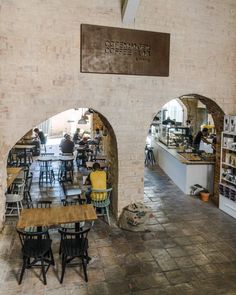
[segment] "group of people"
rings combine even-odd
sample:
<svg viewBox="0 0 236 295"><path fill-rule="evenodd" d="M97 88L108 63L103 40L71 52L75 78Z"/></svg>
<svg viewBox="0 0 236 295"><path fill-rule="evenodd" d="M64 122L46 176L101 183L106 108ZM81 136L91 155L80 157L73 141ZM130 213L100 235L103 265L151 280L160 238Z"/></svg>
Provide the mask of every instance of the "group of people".
<svg viewBox="0 0 236 295"><path fill-rule="evenodd" d="M89 140L89 138L83 135L85 134L84 131L81 135L79 127L78 129L77 127L72 139L68 133L67 135L66 133L61 141L59 148L60 147L62 153L70 154L73 153L75 145L76 144L80 145L81 146L87 146L90 144L95 144L98 146L100 145L101 139L102 138L101 133L99 129L96 129L95 133L94 138L93 140Z"/></svg>

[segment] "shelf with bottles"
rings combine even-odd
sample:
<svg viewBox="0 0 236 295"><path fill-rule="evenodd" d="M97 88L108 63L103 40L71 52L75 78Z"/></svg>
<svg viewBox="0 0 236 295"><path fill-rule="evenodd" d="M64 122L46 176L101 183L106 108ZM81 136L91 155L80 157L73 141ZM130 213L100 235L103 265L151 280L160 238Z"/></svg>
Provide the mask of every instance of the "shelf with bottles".
<svg viewBox="0 0 236 295"><path fill-rule="evenodd" d="M234 134L222 133L222 148L228 150L235 152L236 152L236 134Z"/></svg>
<svg viewBox="0 0 236 295"><path fill-rule="evenodd" d="M221 164L227 166L225 165L232 167L232 168L236 168L236 153L234 151L224 150L222 148L221 160Z"/></svg>
<svg viewBox="0 0 236 295"><path fill-rule="evenodd" d="M222 166L224 165L222 162L221 173L221 179L232 184L236 185L236 167L228 167L226 168ZM227 164L224 166L228 166Z"/></svg>
<svg viewBox="0 0 236 295"><path fill-rule="evenodd" d="M220 183L219 186L219 191L220 195L233 201L236 202L236 188L231 187L224 184L225 183Z"/></svg>
<svg viewBox="0 0 236 295"><path fill-rule="evenodd" d="M219 188L220 197L219 200L219 208L231 216L236 218L236 116L224 116L224 131L222 132L221 159L221 174Z"/></svg>
<svg viewBox="0 0 236 295"><path fill-rule="evenodd" d="M224 131L223 131L225 134L236 133L236 116L234 115L225 115L224 118Z"/></svg>

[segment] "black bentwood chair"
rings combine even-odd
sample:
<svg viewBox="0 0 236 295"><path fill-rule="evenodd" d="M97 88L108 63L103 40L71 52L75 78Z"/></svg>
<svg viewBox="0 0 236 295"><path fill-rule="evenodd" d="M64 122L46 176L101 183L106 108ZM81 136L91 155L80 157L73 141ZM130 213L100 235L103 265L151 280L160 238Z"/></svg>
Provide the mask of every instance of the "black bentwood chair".
<svg viewBox="0 0 236 295"><path fill-rule="evenodd" d="M60 229L58 230L61 235L60 252L61 252L62 264L62 272L61 276L60 283L62 283L64 277L66 265L76 258L80 258L82 262L83 270L85 278L85 281L88 282L87 271L87 263L88 265L90 259L88 255L88 239L87 237L90 230L90 228L87 229L82 231L74 232Z"/></svg>
<svg viewBox="0 0 236 295"><path fill-rule="evenodd" d="M50 266L51 265L55 265L52 251L51 247L52 241L49 237L48 231L36 232L28 232L22 231L17 229L21 243L22 247L23 263L20 275L19 284L21 284L25 269L28 269L32 267L41 267L43 278L43 282L45 286L47 284L46 279L46 274Z"/></svg>

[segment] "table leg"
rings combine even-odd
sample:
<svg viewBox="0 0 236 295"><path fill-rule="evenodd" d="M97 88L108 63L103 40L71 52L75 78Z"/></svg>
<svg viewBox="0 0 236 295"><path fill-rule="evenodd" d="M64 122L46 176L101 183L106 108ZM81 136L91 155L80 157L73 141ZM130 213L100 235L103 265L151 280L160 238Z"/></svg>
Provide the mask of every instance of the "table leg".
<svg viewBox="0 0 236 295"><path fill-rule="evenodd" d="M26 166L27 157L26 148L24 150L24 166Z"/></svg>

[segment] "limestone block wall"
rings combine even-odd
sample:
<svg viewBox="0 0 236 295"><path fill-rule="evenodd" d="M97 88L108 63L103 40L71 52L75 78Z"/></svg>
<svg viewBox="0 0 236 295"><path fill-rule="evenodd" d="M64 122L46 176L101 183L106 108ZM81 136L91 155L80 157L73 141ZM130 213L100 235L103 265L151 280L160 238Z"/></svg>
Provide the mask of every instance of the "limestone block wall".
<svg viewBox="0 0 236 295"><path fill-rule="evenodd" d="M123 26L121 19L121 0L43 0L28 0L20 1L0 0L0 63L1 67L0 92L0 227L4 223L4 193L6 186L6 158L9 150L19 138L35 125L60 112L77 107L91 107L103 115L111 124L117 140L118 160L117 213L119 214L124 206L131 201L143 199L143 167L144 155L143 150L149 125L156 112L168 101L185 94L192 93L203 95L212 99L228 114L236 113L235 102L236 87L235 78L235 58L236 4L234 0L213 0L209 1L201 0L160 0L156 1L148 0L141 1L134 25ZM171 33L170 64L170 77L154 77L90 74L80 73L80 23L86 23Z"/></svg>

